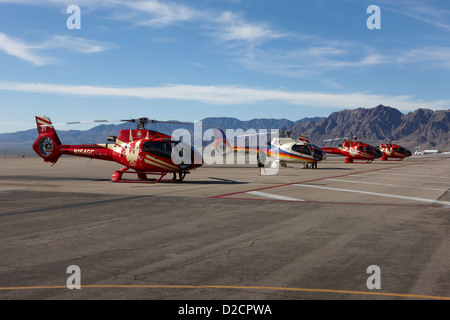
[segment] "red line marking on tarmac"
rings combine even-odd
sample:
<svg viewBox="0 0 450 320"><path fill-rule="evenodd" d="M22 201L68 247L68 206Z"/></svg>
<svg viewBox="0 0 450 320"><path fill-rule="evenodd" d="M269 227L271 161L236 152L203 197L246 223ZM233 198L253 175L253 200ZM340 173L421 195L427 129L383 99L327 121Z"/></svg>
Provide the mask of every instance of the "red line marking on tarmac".
<svg viewBox="0 0 450 320"><path fill-rule="evenodd" d="M325 201L303 200L304 201L293 200L268 199L246 198L242 197L229 197L221 199L240 200L265 201L291 202L294 203L308 203L325 204L348 205L358 205L369 206L367 205L376 206L384 206L407 207L411 207L432 208L443 208L445 207L431 205L409 204L378 203L356 202L341 202ZM212 198L214 197L209 197Z"/></svg>
<svg viewBox="0 0 450 320"><path fill-rule="evenodd" d="M361 174L370 172L374 172L396 168L423 164L426 162L422 162L418 163L411 163L384 168L375 169L352 173L334 176L301 181L299 182L293 182L271 186L264 187L240 191L224 194L212 196L208 198L223 199L265 201L297 202L306 203L340 204L347 205L351 204L354 205L364 205L387 206L396 206L413 207L436 208L442 208L442 207L430 205L410 204L401 204L379 203L343 202L321 201L306 200L302 201L285 200L277 199L261 199L241 197L234 197L232 196L250 192L264 190L281 187L297 184L312 182L353 175ZM432 161L442 161L443 159Z"/></svg>

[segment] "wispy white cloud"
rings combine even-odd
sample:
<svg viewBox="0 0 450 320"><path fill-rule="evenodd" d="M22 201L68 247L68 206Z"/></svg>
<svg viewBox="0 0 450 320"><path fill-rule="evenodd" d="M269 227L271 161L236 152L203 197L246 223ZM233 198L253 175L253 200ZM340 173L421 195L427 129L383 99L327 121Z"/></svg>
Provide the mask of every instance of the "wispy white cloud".
<svg viewBox="0 0 450 320"><path fill-rule="evenodd" d="M400 50L396 48L385 49L381 54L373 48L355 43L341 45L337 43L332 45L320 44L305 42L303 46L295 49L269 48L262 50L257 47L249 48L235 52L237 60L246 68L256 71L277 75L291 77L304 77L321 74L341 69L361 69L382 66L386 66L394 68L408 66L414 66L414 70L421 68L431 69L435 68L450 69L450 47L440 46L412 48Z"/></svg>
<svg viewBox="0 0 450 320"><path fill-rule="evenodd" d="M384 54L378 54L369 49L355 43L349 44L350 43L338 44L340 43L327 44L304 42L302 47L287 50L278 48L260 50L259 48L252 48L244 53L239 53L238 59L242 65L250 69L278 75L296 77L303 77L343 68L356 68L369 67L384 64L391 63L395 60Z"/></svg>
<svg viewBox="0 0 450 320"><path fill-rule="evenodd" d="M154 87L108 87L102 86L46 84L40 83L13 83L0 83L0 90L50 94L59 94L73 96L131 97L148 100L161 99L192 101L208 104L231 105L246 105L251 106L261 102L276 102L286 104L311 107L338 108L374 107L379 104L389 105L400 110L413 110L417 108L444 109L450 107L450 100L422 101L412 96L392 96L359 92L336 94L338 93L298 91L268 90L261 88L256 88L237 86L208 86L176 84Z"/></svg>
<svg viewBox="0 0 450 320"><path fill-rule="evenodd" d="M122 2L111 0L105 0L104 2L118 7L123 6L131 10L136 14L141 14L137 20L139 24L155 27L162 27L181 22L196 22L200 33L213 38L218 43L234 44L227 52L245 67L251 69L273 74L296 77L308 76L342 68L363 68L381 65L390 65L394 66L415 63L429 63L434 66L450 68L449 55L450 48L441 47L437 48L412 48L399 52L393 48L380 52L373 46L355 42L326 39L316 35L300 34L298 29L294 32L277 30L268 21L249 21L242 12L222 11L201 9L169 1L149 0L137 0ZM383 9L389 10L450 30L450 11L423 0L402 0L396 1L380 0ZM286 48L278 42L273 45L266 45L274 40L286 40L290 43Z"/></svg>
<svg viewBox="0 0 450 320"><path fill-rule="evenodd" d="M37 48L45 50L56 49L63 49L77 52L85 54L98 53L103 51L110 50L116 46L112 44L107 42L101 42L79 37L67 36L60 36L56 35L45 41L41 43L36 46Z"/></svg>
<svg viewBox="0 0 450 320"><path fill-rule="evenodd" d="M28 44L20 39L10 37L4 33L0 33L0 51L4 51L8 54L24 60L29 62L37 66L41 66L47 64L51 62L51 59L39 55L35 53L36 46Z"/></svg>
<svg viewBox="0 0 450 320"><path fill-rule="evenodd" d="M268 41L270 40L287 37L290 34L286 33L275 32L268 23L260 22L250 22L246 21L242 14L234 13L235 12L226 11L221 13L218 17L210 20L214 22L210 27L215 35L222 41L228 42L229 41L247 41L253 43Z"/></svg>
<svg viewBox="0 0 450 320"><path fill-rule="evenodd" d="M448 9L448 5L446 0L437 0L433 1L425 0L398 0L394 1L390 0L377 0L375 4L379 6L383 12L385 10L423 22L432 26L450 31L450 9ZM358 5L368 6L375 3L373 0L347 0L345 1L354 3Z"/></svg>
<svg viewBox="0 0 450 320"><path fill-rule="evenodd" d="M431 1L417 0L399 0L397 1L383 1L383 8L384 8L409 17L426 23L430 25L450 31L450 10L444 9L435 2Z"/></svg>
<svg viewBox="0 0 450 320"><path fill-rule="evenodd" d="M131 23L143 26L162 28L176 24L193 22L197 23L197 29L200 34L209 36L220 42L232 42L236 41L252 43L260 43L287 36L285 33L275 32L271 27L269 23L260 21L252 22L246 20L243 13L206 9L198 9L192 6L169 1L148 0L128 1L120 1L108 0L104 3L117 8L121 7L129 12L122 12L120 15Z"/></svg>
<svg viewBox="0 0 450 320"><path fill-rule="evenodd" d="M90 10L98 8L104 8L112 10L111 18L120 20L124 20L135 25L161 28L183 23L195 22L201 33L215 37L222 41L247 41L251 42L258 41L266 41L285 36L286 34L273 31L267 22L253 22L247 21L242 13L203 8L199 9L192 5L188 5L173 1L149 0L131 0L127 1L111 0L103 0L95 1L79 0L76 4ZM25 0L0 0L0 2L41 6L62 6L74 3L68 0L45 0L41 1Z"/></svg>
<svg viewBox="0 0 450 320"><path fill-rule="evenodd" d="M78 37L66 36L53 36L48 40L36 45L36 48L44 50L59 49L64 49L70 51L74 51L85 54L96 53L112 49L116 46L106 42L101 42Z"/></svg>
<svg viewBox="0 0 450 320"><path fill-rule="evenodd" d="M122 6L132 10L135 14L134 17L139 25L157 27L164 27L176 23L196 20L203 16L201 12L191 7L181 4L166 1L162 2L154 0L145 0L141 1L104 1L110 5ZM138 12L142 15L137 16Z"/></svg>
<svg viewBox="0 0 450 320"><path fill-rule="evenodd" d="M393 60L398 63L415 63L416 65L427 61L427 66L430 66L430 62L434 68L450 68L450 47L442 47L436 46L434 47L427 47L414 49L404 52Z"/></svg>
<svg viewBox="0 0 450 320"><path fill-rule="evenodd" d="M31 0L0 0L0 3L9 3L25 5L44 6L66 6L77 4L75 5L84 6L91 6L89 7L95 6L94 2L99 2L103 4L103 5L109 2L118 2L114 0L101 0L97 1L85 0L43 0L39 1Z"/></svg>
<svg viewBox="0 0 450 320"><path fill-rule="evenodd" d="M106 8L113 19L124 20L131 24L153 28L161 28L176 25L195 23L195 32L208 37L220 45L229 44L223 52L227 53L245 68L271 74L294 77L300 77L323 73L333 70L345 68L363 68L384 65L402 65L414 63L426 63L432 66L449 68L450 48L442 47L412 48L399 52L392 48L380 52L374 47L360 43L327 39L314 35L300 34L300 30L290 31L277 30L268 21L249 21L243 12L222 11L215 9L201 8L173 1L149 0L132 0L128 1L110 0L89 1L80 0L76 3L88 9ZM80 38L55 36L44 43L31 45L19 39L8 38L5 44L0 44L0 49L37 65L49 64L53 59L44 57L37 49L63 48L84 53L94 53L110 49L113 45ZM450 30L450 12L423 0L402 0L394 1L380 0L379 2L383 9L394 11ZM20 3L32 5L44 5L61 6L72 2L68 0L47 0L43 1L21 0L0 0L0 2ZM279 40L288 41L280 44Z"/></svg>
<svg viewBox="0 0 450 320"><path fill-rule="evenodd" d="M49 39L39 43L29 43L24 41L24 40L11 37L3 33L0 33L0 51L4 51L8 54L32 63L36 66L40 66L57 62L55 58L43 56L41 52L54 49L62 49L86 54L90 54L108 50L115 46L106 42L100 42L78 37L66 36L54 36Z"/></svg>

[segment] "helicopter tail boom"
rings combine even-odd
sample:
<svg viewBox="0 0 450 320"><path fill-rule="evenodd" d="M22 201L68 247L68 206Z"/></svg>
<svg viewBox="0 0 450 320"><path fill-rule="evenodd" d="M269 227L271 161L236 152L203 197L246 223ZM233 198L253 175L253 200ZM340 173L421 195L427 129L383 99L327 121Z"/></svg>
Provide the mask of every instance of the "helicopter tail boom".
<svg viewBox="0 0 450 320"><path fill-rule="evenodd" d="M36 122L39 135L35 141L33 145L33 150L47 162L56 163L61 155L60 149L59 147L61 144L60 140L52 124L51 120L47 117L36 116Z"/></svg>

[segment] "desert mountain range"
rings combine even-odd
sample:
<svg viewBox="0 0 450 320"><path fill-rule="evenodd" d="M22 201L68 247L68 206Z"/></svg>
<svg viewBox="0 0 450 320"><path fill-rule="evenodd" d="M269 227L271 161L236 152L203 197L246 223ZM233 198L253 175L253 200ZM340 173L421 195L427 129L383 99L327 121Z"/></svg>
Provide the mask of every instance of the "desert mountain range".
<svg viewBox="0 0 450 320"><path fill-rule="evenodd" d="M289 130L294 134L302 134L308 136L311 142L319 146L330 145L323 140L349 137L356 137L360 140L375 145L385 142L392 141L414 151L420 148L427 149L450 150L450 109L442 110L419 109L408 113L403 113L396 109L388 106L379 105L373 108L366 108L348 109L332 113L329 117L306 118L295 121L284 119L255 119L247 121L242 121L235 118L225 117L206 118L202 120L203 125L232 129L272 129ZM118 135L120 129L135 129L135 124L127 123L118 124L100 125L88 130L64 130L57 128L58 134L63 144L100 143L106 143L107 135ZM32 145L38 134L36 128L30 130L0 134L0 156L6 156L33 155ZM180 126L159 123L151 126L151 129L166 133L170 133ZM336 139L336 144L340 142Z"/></svg>

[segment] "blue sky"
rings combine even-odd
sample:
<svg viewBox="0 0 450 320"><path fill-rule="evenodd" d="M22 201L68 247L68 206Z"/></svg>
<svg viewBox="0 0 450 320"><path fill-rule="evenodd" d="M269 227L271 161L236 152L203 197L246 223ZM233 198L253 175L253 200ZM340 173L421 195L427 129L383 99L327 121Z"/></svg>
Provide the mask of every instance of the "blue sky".
<svg viewBox="0 0 450 320"><path fill-rule="evenodd" d="M399 0L395 1L335 0L251 0L203 0L191 1L133 0L127 1L105 0L90 1L84 0L0 0L0 132L12 132L34 128L34 115L48 115L54 123L103 119L120 119L145 116L161 120L197 121L206 117L224 116L247 120L255 118L286 118L294 121L305 117L328 116L331 112L362 107L371 108L383 103L406 112L419 108L450 109L450 3L445 0ZM365 12L370 5L378 5L381 13L381 29L368 29L366 22L372 14ZM69 29L66 22L73 14L66 11L71 4L80 7L80 29ZM71 127L62 129L83 129L87 127Z"/></svg>

